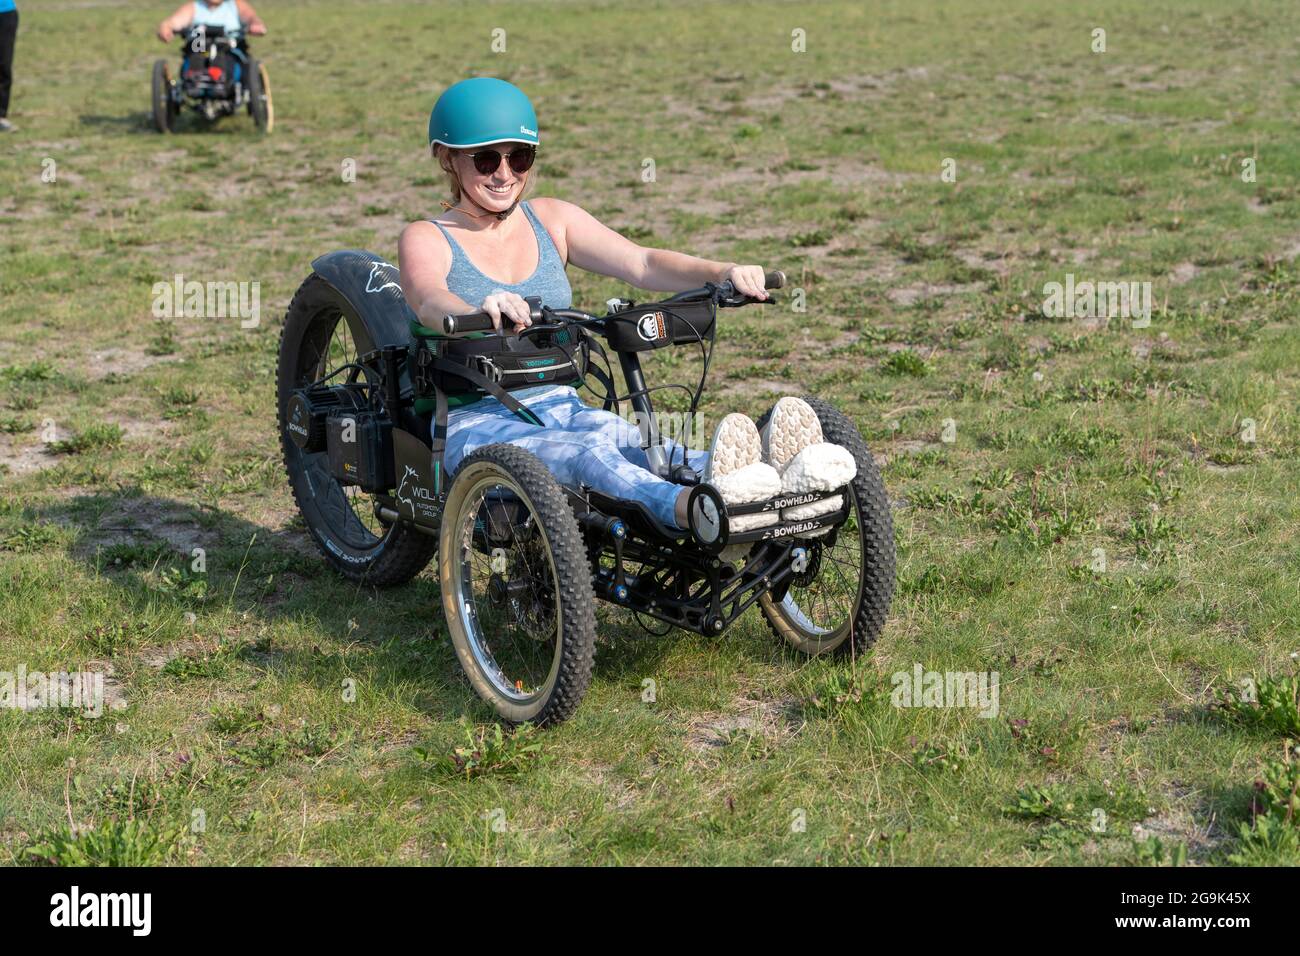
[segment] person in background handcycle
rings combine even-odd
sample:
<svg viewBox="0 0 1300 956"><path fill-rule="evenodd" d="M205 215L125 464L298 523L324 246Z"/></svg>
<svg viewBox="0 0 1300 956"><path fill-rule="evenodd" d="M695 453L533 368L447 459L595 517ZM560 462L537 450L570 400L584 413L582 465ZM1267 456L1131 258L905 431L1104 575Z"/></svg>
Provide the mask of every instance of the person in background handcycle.
<svg viewBox="0 0 1300 956"><path fill-rule="evenodd" d="M510 83L487 77L460 81L442 92L428 124L431 152L446 174L452 197L441 218L408 224L399 241L400 284L409 305L423 325L439 328L443 315L485 311L499 330L506 321L518 332L531 324L525 296L538 296L550 308L570 308L573 295L564 269L567 263L622 280L636 288L672 292L729 280L739 293L766 301L763 266L717 262L672 251L640 246L602 224L579 206L553 197L524 201L539 140L537 117L527 95ZM544 385L512 392L545 426L525 422L489 395L449 412L444 467L450 476L463 458L482 446L503 441L526 448L543 462L562 485L581 486L643 504L665 525L685 530L689 489L652 473L636 426L614 413L585 405L571 385ZM779 401L761 435L749 417L734 412L718 423L709 453L670 447L730 504L758 502L785 492L830 491L845 485L857 474L853 456L841 446L825 443L815 411L799 398L787 397ZM730 526L737 532L778 522L776 512L737 517ZM784 518L805 518L841 508L836 497L804 507L813 510Z"/></svg>
<svg viewBox="0 0 1300 956"><path fill-rule="evenodd" d="M191 0L179 6L174 13L159 24L157 35L161 42L170 42L175 35L194 26L221 27L227 37L245 33L254 36L265 35L267 31L265 25L251 5L245 0Z"/></svg>

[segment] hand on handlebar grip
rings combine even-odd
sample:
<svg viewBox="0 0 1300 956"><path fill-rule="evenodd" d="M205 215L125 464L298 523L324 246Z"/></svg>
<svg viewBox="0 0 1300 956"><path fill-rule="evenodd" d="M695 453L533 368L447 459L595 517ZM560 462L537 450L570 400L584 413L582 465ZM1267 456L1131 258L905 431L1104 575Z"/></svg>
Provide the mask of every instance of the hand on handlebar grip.
<svg viewBox="0 0 1300 956"><path fill-rule="evenodd" d="M482 311L461 315L445 315L442 319L442 333L449 335L475 332L500 331L503 316L513 324L516 332L521 332L542 319L542 302L540 297L532 296L523 299L514 293L499 291L488 296L484 301ZM521 322L513 304L503 298L509 296L521 304L525 319ZM496 308L495 315L489 308L490 301Z"/></svg>
<svg viewBox="0 0 1300 956"><path fill-rule="evenodd" d="M527 302L516 293L498 289L494 291L485 298L480 309L491 317L493 329L498 331L502 330L504 322L509 321L517 333L532 324L531 308Z"/></svg>
<svg viewBox="0 0 1300 956"><path fill-rule="evenodd" d="M729 281L737 293L763 302L769 298L766 291L768 275L761 265L735 265L728 270L724 281Z"/></svg>

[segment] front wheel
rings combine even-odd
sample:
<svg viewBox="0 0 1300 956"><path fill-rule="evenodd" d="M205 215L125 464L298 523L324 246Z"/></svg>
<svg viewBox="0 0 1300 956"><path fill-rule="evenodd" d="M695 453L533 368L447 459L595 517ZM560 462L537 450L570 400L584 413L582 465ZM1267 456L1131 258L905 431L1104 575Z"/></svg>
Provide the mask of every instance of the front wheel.
<svg viewBox="0 0 1300 956"><path fill-rule="evenodd" d="M274 115L269 78L264 65L258 60L250 58L247 65L249 98L248 110L259 130L268 134L272 131L274 123Z"/></svg>
<svg viewBox="0 0 1300 956"><path fill-rule="evenodd" d="M812 397L803 398L816 411L825 441L844 446L855 458L858 473L849 486L850 509L847 521L828 537L811 539L806 545L805 567L798 572L780 602L767 593L760 597L760 609L774 633L802 653L812 656L834 652L863 652L875 642L885 625L895 585L895 541L888 499L881 475L858 429L849 418L829 403Z"/></svg>
<svg viewBox="0 0 1300 956"><path fill-rule="evenodd" d="M152 117L155 128L162 133L170 133L174 128L178 109L175 92L175 84L170 75L170 68L165 60L159 59L154 64L152 76Z"/></svg>
<svg viewBox="0 0 1300 956"><path fill-rule="evenodd" d="M561 488L540 460L521 447L494 443L467 456L458 468L448 492L439 541L439 561L445 617L458 658L476 692L506 721L542 724L560 722L573 714L588 687L593 664L595 636L594 596L584 540Z"/></svg>

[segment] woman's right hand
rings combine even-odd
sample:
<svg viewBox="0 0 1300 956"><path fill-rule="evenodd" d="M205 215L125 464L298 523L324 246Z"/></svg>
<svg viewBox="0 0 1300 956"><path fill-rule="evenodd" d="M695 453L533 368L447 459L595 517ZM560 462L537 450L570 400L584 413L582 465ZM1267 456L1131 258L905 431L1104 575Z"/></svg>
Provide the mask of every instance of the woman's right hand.
<svg viewBox="0 0 1300 956"><path fill-rule="evenodd" d="M488 314L492 320L494 330L501 331L503 320L511 322L516 332L531 326L530 309L528 303L518 294L498 289L489 294L482 302L480 310Z"/></svg>

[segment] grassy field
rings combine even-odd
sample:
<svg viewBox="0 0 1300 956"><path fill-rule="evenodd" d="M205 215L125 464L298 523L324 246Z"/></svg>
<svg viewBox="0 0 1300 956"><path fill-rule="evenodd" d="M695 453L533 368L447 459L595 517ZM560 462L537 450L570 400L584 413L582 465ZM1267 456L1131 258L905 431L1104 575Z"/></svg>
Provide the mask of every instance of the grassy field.
<svg viewBox="0 0 1300 956"><path fill-rule="evenodd" d="M0 671L104 671L111 708L102 719L0 708L0 862L774 864L1300 863L1300 830L1284 806L1294 781L1300 608L1300 422L1300 142L1292 4L1111 0L1085 15L1053 0L865 3L342 3L260 0L277 120L265 139L244 116L162 137L148 128L149 67L165 50L150 33L174 3L52 1L23 7L12 118L21 130L0 142ZM401 225L434 214L444 190L423 143L428 109L443 86L473 73L506 77L533 96L543 129L538 193L570 199L642 243L786 270L807 302L728 312L715 357L706 421L737 410L757 416L781 394L817 393L850 412L882 461L895 508L900 580L892 621L870 656L854 662L800 659L777 644L755 611L720 639L645 636L631 619L607 615L591 690L576 719L556 729L497 738L448 645L432 572L394 592L343 586L314 554L287 493L274 426L274 374L280 316L316 254L351 246L393 257ZM891 706L891 674L927 670L999 673L999 713ZM155 319L153 285L185 279L259 282L263 319ZM1150 323L1044 316L1044 283L1149 281ZM575 303L591 308L628 288L573 269ZM657 358L651 380L691 382L699 367L687 353Z"/></svg>

